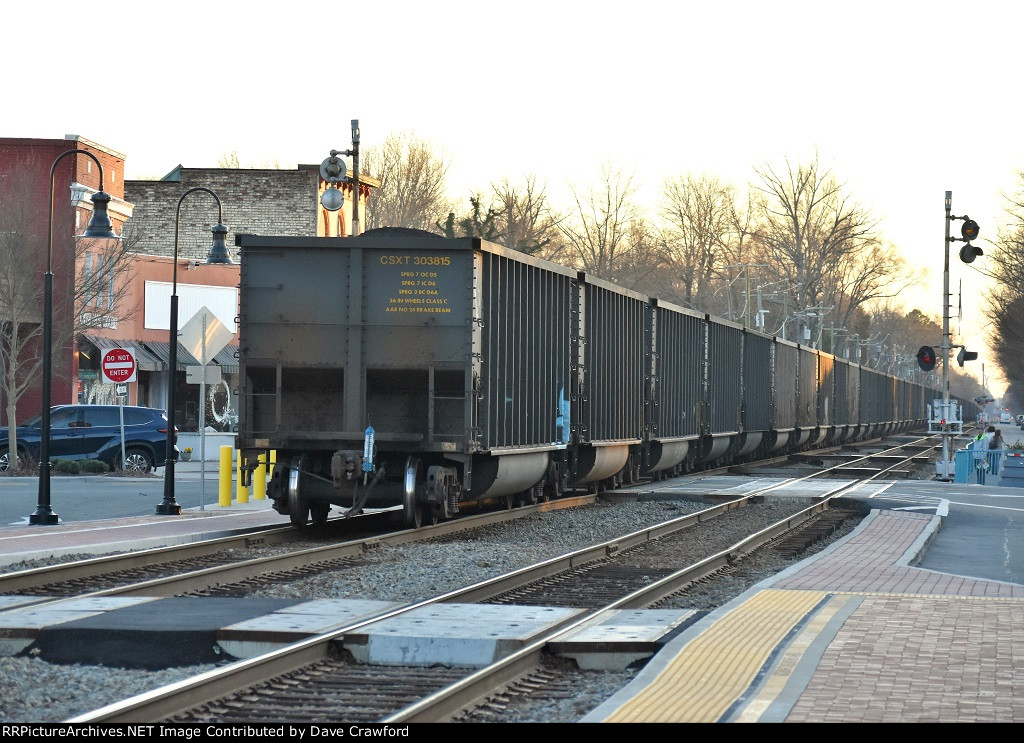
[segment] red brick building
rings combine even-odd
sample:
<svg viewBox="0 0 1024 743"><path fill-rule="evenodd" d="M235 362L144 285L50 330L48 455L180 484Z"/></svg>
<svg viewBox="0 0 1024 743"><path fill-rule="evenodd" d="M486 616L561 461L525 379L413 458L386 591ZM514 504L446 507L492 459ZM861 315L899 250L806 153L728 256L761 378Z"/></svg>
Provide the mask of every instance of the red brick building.
<svg viewBox="0 0 1024 743"><path fill-rule="evenodd" d="M26 320L30 323L42 323L42 287L46 270L50 221L51 180L53 185L51 269L53 276L53 339L51 400L55 404L74 401L77 390L76 356L73 351L72 315L67 306L75 281L75 236L84 231L92 215L93 204L90 197L100 189L100 170L90 156L82 155L60 156L70 150L83 150L94 155L102 166L103 190L111 196L108 212L116 233L120 233L133 210L124 200L124 155L77 135L68 135L63 139L0 138L0 230L6 238L21 245L14 252L24 264L16 268L39 278L34 292L38 298L38 316L17 312L0 300L0 328L9 333L13 319ZM18 418L23 420L39 413L42 395L41 384L31 384L17 402ZM29 361L14 368L21 373L36 366L30 362L41 358L41 336L37 332L21 354ZM7 398L0 386L0 422L7 424ZM0 373L10 372L5 353L0 359L4 362ZM1 259L8 261L12 253Z"/></svg>
<svg viewBox="0 0 1024 743"><path fill-rule="evenodd" d="M324 210L318 200L326 186L316 165L301 165L294 170L264 169L185 168L179 165L159 181L123 181L125 156L71 134L66 140L0 139L0 189L23 190L32 206L33 239L42 257L33 268L42 286L45 260L49 171L55 158L70 148L89 149L103 162L104 190L111 195L110 214L116 233L130 236L133 254L130 268L116 276L117 309L98 327L54 347L52 403L116 401L113 385L103 383L98 370L103 352L113 347L135 348L138 371L136 381L129 385L129 403L166 408L170 333L170 298L175 275L173 258L177 231L179 328L205 306L232 332L237 332L239 261L233 247L235 233L306 236L350 234L352 188L344 184L345 205L338 213ZM99 186L98 171L88 156L69 156L60 162L55 176L54 229L54 297L69 295L76 275L74 237L84 230L92 213L89 198ZM217 422L229 426L232 411L222 396L237 388L237 337L213 358L226 383L208 387L207 421L211 423L211 410L217 410ZM185 382L186 367L200 364L180 344L177 351L176 423L181 430L194 430L198 422L199 387ZM228 231L225 242L235 264L206 265L213 239L212 228L221 218ZM20 421L39 413L40 388L32 388L19 399L16 412ZM359 200L362 212L372 187L380 186L377 180L361 174ZM88 246L79 252L78 276L91 270ZM54 338L68 337L72 324L67 318L58 334L55 320ZM210 189L221 203L204 190L187 193L192 188Z"/></svg>

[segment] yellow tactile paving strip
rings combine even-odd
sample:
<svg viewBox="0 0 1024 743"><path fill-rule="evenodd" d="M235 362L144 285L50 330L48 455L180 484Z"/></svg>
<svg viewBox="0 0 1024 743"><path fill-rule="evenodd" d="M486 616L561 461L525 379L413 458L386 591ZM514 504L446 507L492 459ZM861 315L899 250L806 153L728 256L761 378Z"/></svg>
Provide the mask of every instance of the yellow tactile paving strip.
<svg viewBox="0 0 1024 743"><path fill-rule="evenodd" d="M824 592L764 590L723 617L710 629L689 642L646 689L606 718L607 722L715 722L724 714L741 694L749 688L777 646L828 594Z"/></svg>
<svg viewBox="0 0 1024 743"><path fill-rule="evenodd" d="M810 617L807 623L786 647L763 686L754 694L730 722L757 722L784 691L792 679L799 663L826 627L844 607L850 596L834 597Z"/></svg>
<svg viewBox="0 0 1024 743"><path fill-rule="evenodd" d="M881 511L851 539L758 592L688 641L631 700L622 702L601 720L614 722L1024 722L1024 585L957 576L910 566L908 560L935 519L921 514Z"/></svg>

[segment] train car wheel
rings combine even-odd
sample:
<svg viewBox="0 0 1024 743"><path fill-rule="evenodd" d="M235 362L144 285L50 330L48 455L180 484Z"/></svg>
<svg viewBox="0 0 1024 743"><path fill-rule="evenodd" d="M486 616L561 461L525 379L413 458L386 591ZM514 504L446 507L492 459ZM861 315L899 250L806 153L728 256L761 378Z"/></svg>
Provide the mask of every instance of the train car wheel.
<svg viewBox="0 0 1024 743"><path fill-rule="evenodd" d="M406 465L403 482L403 512L406 526L410 528L418 528L422 526L424 511L423 505L418 502L417 493L418 486L422 479L422 465L419 459L415 457L409 457Z"/></svg>
<svg viewBox="0 0 1024 743"><path fill-rule="evenodd" d="M310 512L310 505L308 497L303 491L305 485L303 476L303 472L306 465L306 456L302 455L292 459L288 473L288 510L291 523L296 526L305 526L309 520Z"/></svg>
<svg viewBox="0 0 1024 743"><path fill-rule="evenodd" d="M332 506L328 503L315 503L310 507L312 523L319 525L326 523Z"/></svg>

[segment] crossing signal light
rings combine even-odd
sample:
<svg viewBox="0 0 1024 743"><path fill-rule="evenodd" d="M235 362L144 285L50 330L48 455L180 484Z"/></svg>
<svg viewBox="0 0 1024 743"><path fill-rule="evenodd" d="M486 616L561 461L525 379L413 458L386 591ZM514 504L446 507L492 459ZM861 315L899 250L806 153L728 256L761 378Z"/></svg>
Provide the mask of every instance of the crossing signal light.
<svg viewBox="0 0 1024 743"><path fill-rule="evenodd" d="M978 352L968 352L965 347L961 347L956 359L959 366L963 367L965 361L972 361L978 359Z"/></svg>
<svg viewBox="0 0 1024 743"><path fill-rule="evenodd" d="M968 242L977 238L980 232L980 227L977 222L971 219L965 219L964 223L961 228L961 235L964 240Z"/></svg>
<svg viewBox="0 0 1024 743"><path fill-rule="evenodd" d="M917 353L917 358L920 368L924 371L930 371L934 368L936 360L934 349L928 346L922 346Z"/></svg>
<svg viewBox="0 0 1024 743"><path fill-rule="evenodd" d="M976 221L966 218L961 228L961 234L962 238L965 243L960 252L960 258L963 263L972 263L979 256L984 254L981 248L971 245L970 241L976 239L980 232L980 227Z"/></svg>
<svg viewBox="0 0 1024 743"><path fill-rule="evenodd" d="M974 246L967 242L960 250L960 258L963 263L971 263L979 256L983 255L983 251L980 247Z"/></svg>

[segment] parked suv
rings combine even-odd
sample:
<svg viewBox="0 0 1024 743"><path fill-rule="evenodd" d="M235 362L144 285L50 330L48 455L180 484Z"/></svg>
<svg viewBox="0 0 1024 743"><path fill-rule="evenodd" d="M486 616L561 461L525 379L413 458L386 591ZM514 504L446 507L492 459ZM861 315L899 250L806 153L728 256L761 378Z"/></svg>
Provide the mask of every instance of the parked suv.
<svg viewBox="0 0 1024 743"><path fill-rule="evenodd" d="M104 461L113 469L121 469L121 411L123 411L125 462L127 471L148 473L165 462L169 422L162 410L144 407L108 405L80 405L76 404L51 407L49 458L74 460L97 459ZM16 427L19 461L38 461L41 437L41 416L37 416ZM8 428L0 428L0 471L7 471L10 461ZM176 444L173 448L174 459L179 459ZM177 433L176 428L173 433L175 441Z"/></svg>

